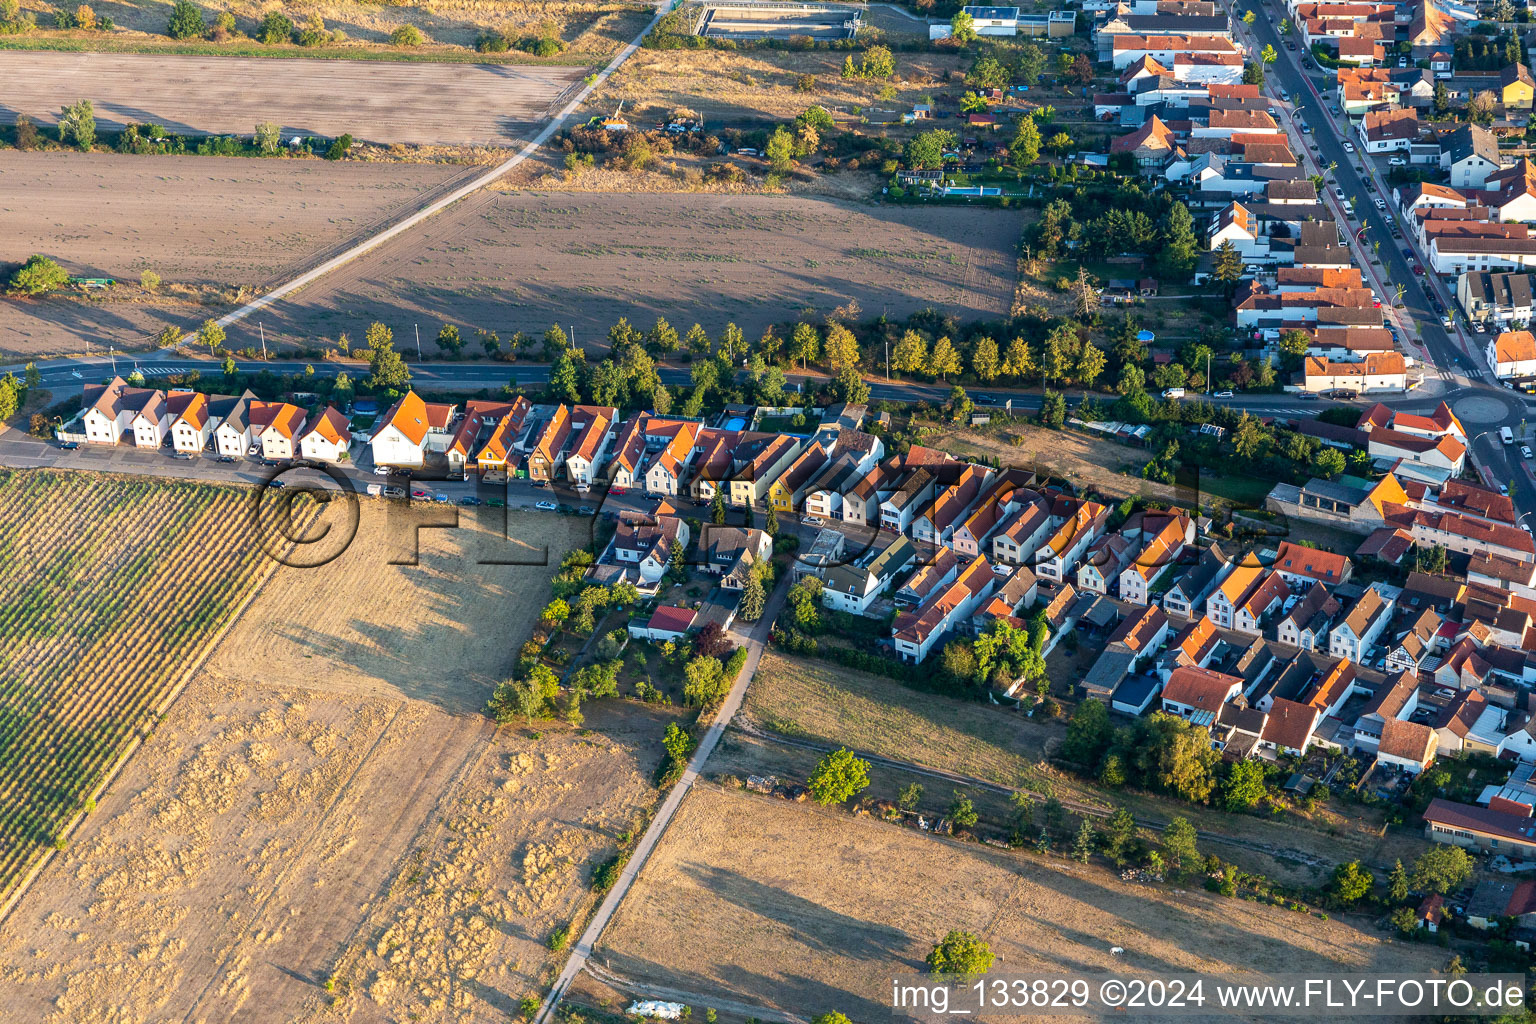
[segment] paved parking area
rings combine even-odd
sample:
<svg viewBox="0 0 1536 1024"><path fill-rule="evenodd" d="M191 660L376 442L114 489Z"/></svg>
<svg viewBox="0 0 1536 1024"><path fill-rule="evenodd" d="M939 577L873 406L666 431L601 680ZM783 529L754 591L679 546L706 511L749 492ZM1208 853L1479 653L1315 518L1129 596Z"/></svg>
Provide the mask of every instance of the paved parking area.
<svg viewBox="0 0 1536 1024"><path fill-rule="evenodd" d="M98 126L113 131L128 123L157 123L176 133L250 135L258 122L280 123L286 135L338 136L346 132L361 141L431 145L508 145L533 134L528 130L551 115L558 99L587 74L586 67L185 56L170 55L12 51L0 53L0 81L6 85L0 121L11 122L19 112L43 123L55 123L62 106L83 98L92 100Z"/></svg>

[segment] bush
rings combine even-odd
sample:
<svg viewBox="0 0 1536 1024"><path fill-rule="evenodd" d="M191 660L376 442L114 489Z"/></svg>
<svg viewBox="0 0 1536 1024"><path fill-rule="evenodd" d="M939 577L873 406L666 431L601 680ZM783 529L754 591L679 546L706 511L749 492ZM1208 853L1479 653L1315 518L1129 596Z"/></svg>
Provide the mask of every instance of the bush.
<svg viewBox="0 0 1536 1024"><path fill-rule="evenodd" d="M13 131L13 136L16 147L20 150L31 150L36 146L38 137L37 127L26 115L17 115Z"/></svg>
<svg viewBox="0 0 1536 1024"><path fill-rule="evenodd" d="M256 38L261 42L268 45L273 45L291 41L295 29L293 22L279 11L272 11L267 13L257 27Z"/></svg>
<svg viewBox="0 0 1536 1024"><path fill-rule="evenodd" d="M313 47L325 45L333 41L335 36L325 28L323 21L318 15L314 15L299 32L296 40L299 45L305 47Z"/></svg>
<svg viewBox="0 0 1536 1024"><path fill-rule="evenodd" d="M345 134L332 142L325 154L325 160L337 160L344 159L349 155L353 140L350 134Z"/></svg>
<svg viewBox="0 0 1536 1024"><path fill-rule="evenodd" d="M56 261L35 253L19 268L11 275L9 286L13 291L28 295L38 295L59 289L68 284L68 274Z"/></svg>
<svg viewBox="0 0 1536 1024"><path fill-rule="evenodd" d="M478 52L491 53L505 53L511 48L511 43L503 32L495 31L487 31L478 36L475 43L475 48Z"/></svg>
<svg viewBox="0 0 1536 1024"><path fill-rule="evenodd" d="M416 47L422 45L425 40L423 33L413 25L403 25L396 28L391 34L389 38L392 45L403 47Z"/></svg>
<svg viewBox="0 0 1536 1024"><path fill-rule="evenodd" d="M201 8L189 0L175 0L167 27L167 34L174 39L183 40L201 37L207 29Z"/></svg>

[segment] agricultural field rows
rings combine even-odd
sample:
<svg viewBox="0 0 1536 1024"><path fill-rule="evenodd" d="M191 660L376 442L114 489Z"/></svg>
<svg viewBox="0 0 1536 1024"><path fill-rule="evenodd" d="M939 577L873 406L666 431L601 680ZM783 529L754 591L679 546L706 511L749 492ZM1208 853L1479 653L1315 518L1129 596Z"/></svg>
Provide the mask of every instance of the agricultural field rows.
<svg viewBox="0 0 1536 1024"><path fill-rule="evenodd" d="M233 616L262 565L244 491L228 488L45 472L0 475L0 684L0 895L11 888L46 849L62 842L62 830L132 742L153 730L165 699L208 642Z"/></svg>

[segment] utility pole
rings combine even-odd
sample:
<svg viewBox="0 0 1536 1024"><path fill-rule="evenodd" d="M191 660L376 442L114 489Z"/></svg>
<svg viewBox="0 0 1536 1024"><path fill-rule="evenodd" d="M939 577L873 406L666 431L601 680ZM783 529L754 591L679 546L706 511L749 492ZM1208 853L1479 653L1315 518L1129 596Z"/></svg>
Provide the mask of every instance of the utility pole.
<svg viewBox="0 0 1536 1024"><path fill-rule="evenodd" d="M885 376L888 384L890 380L889 340L888 336L885 340L885 360L886 372Z"/></svg>
<svg viewBox="0 0 1536 1024"><path fill-rule="evenodd" d="M117 375L115 360L115 346L109 344L109 354L111 358L114 377Z"/></svg>
<svg viewBox="0 0 1536 1024"><path fill-rule="evenodd" d="M569 333L569 343L572 349L580 352L580 349L576 342L575 335L574 325L568 325Z"/></svg>
<svg viewBox="0 0 1536 1024"><path fill-rule="evenodd" d="M263 361L268 361L268 354L264 336L264 325L260 323L258 325L260 333L263 357Z"/></svg>
<svg viewBox="0 0 1536 1024"><path fill-rule="evenodd" d="M416 346L418 350L418 362L424 361L421 350L419 331L419 324L414 324Z"/></svg>
<svg viewBox="0 0 1536 1024"><path fill-rule="evenodd" d="M1213 388L1211 378L1211 354L1208 349L1207 362L1207 371L1206 375L1207 393L1209 394L1213 393Z"/></svg>

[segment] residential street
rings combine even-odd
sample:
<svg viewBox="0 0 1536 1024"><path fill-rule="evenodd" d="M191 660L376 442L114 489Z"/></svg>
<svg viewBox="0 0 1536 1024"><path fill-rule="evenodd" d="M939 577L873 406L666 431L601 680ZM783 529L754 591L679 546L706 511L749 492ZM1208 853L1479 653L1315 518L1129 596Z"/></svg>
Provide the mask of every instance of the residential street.
<svg viewBox="0 0 1536 1024"><path fill-rule="evenodd" d="M661 839L682 801L691 788L727 726L740 707L757 669L773 623L784 605L792 577L786 571L767 601L763 616L746 634L733 626L732 636L747 647L747 659L738 677L700 741L684 773L665 798L614 885L608 893L574 947L535 1020L535 1024L544 1024L570 984L581 971L592 951L645 862Z"/></svg>

